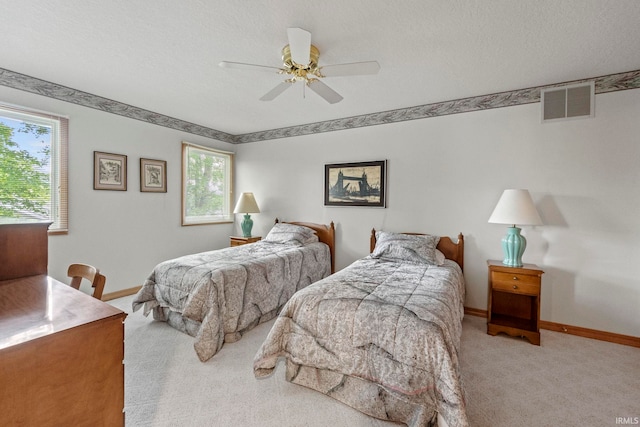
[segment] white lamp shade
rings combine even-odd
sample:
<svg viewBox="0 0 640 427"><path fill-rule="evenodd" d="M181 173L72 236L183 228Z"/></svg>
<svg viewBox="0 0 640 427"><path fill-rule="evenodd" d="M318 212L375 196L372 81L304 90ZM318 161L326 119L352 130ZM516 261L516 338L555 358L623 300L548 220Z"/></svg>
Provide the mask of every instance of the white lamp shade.
<svg viewBox="0 0 640 427"><path fill-rule="evenodd" d="M234 209L234 213L243 213L247 214L252 213L259 213L260 211L256 201L252 192L246 192L242 193Z"/></svg>
<svg viewBox="0 0 640 427"><path fill-rule="evenodd" d="M541 225L542 221L535 207L534 203L527 189L506 189L503 193L489 219L489 223L520 225Z"/></svg>

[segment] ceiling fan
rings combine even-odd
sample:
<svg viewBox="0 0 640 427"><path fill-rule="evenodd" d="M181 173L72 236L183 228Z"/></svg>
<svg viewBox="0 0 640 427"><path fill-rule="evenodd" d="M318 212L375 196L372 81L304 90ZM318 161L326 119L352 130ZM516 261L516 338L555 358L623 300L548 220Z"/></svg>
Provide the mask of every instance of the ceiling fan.
<svg viewBox="0 0 640 427"><path fill-rule="evenodd" d="M303 93L304 87L308 87L332 105L340 101L344 98L319 79L326 77L376 74L380 68L379 64L375 61L360 62L322 66L317 65L320 53L317 47L311 44L311 33L300 28L288 28L287 33L289 44L282 49L283 68L268 66L224 61L219 63L219 67L228 68L260 70L288 75L289 77L259 99L263 101L271 101L297 82L304 82Z"/></svg>

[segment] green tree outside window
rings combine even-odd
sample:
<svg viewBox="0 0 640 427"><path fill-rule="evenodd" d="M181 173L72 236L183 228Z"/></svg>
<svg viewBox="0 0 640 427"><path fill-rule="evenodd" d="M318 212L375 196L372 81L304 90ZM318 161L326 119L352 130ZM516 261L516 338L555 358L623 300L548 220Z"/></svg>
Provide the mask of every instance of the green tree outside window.
<svg viewBox="0 0 640 427"><path fill-rule="evenodd" d="M46 219L50 217L51 200L49 163L51 150L49 140L50 128L36 124L2 119L0 123L0 217L7 218ZM18 133L23 134L29 138L21 138L22 141L27 141L30 146L39 145L37 152L27 150L24 143L18 143L16 137ZM19 123L18 127L10 126L14 123Z"/></svg>

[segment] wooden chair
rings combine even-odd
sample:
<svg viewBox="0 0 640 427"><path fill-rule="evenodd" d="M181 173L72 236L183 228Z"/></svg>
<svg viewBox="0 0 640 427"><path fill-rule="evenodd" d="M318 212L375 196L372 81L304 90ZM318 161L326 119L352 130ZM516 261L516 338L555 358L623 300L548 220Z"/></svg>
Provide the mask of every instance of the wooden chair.
<svg viewBox="0 0 640 427"><path fill-rule="evenodd" d="M88 280L93 288L93 292L92 296L98 299L101 299L106 281L106 277L104 275L100 274L98 269L90 265L77 263L75 264L71 264L68 269L67 275L73 279L69 285L76 289L79 289L82 281L84 279Z"/></svg>

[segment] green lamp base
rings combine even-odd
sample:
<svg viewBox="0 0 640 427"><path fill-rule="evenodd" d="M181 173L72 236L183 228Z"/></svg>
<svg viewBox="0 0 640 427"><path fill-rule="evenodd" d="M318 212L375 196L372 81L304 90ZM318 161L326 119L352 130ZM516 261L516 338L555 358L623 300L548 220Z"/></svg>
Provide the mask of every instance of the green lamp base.
<svg viewBox="0 0 640 427"><path fill-rule="evenodd" d="M251 237L252 228L253 224L253 220L251 218L249 214L245 214L243 220L241 224L241 228L243 232L243 237Z"/></svg>
<svg viewBox="0 0 640 427"><path fill-rule="evenodd" d="M520 234L521 229L514 226L509 228L508 227L508 232L502 240L502 245L504 256L503 265L511 267L523 267L522 256L526 247L526 238Z"/></svg>

